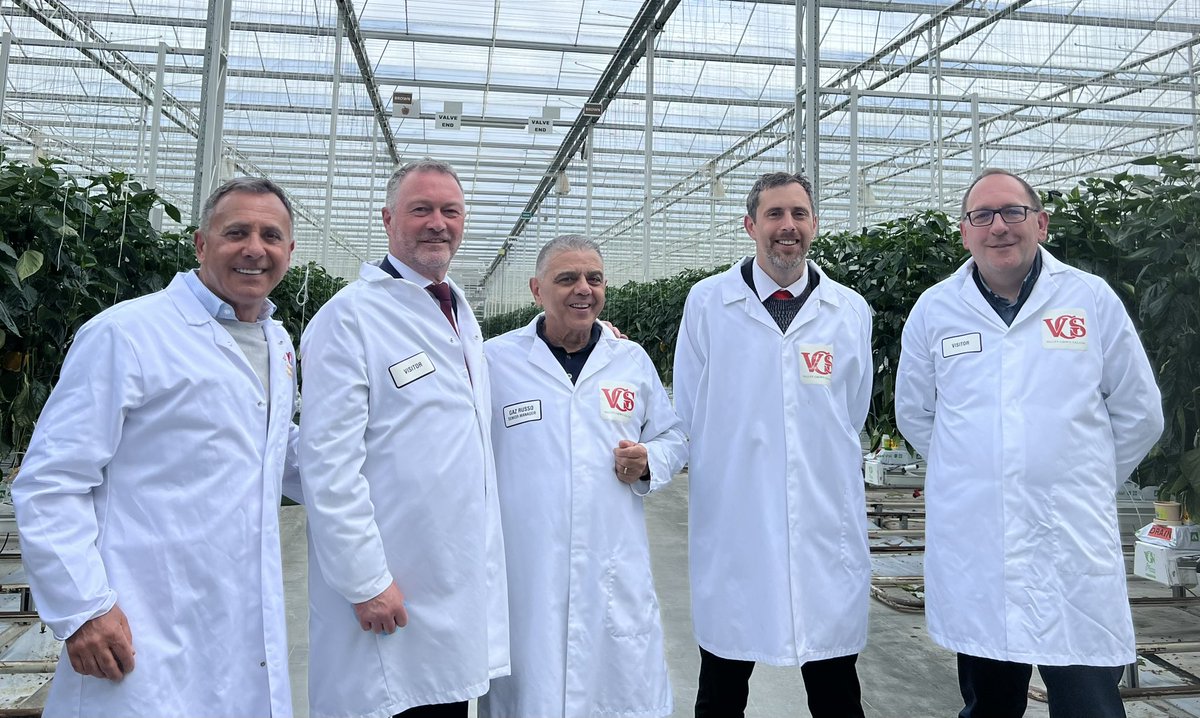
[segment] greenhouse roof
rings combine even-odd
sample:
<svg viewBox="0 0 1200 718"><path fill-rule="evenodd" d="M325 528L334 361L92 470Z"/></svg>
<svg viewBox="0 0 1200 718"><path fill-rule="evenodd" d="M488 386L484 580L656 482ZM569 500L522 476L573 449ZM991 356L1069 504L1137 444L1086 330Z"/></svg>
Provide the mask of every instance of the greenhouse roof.
<svg viewBox="0 0 1200 718"><path fill-rule="evenodd" d="M639 279L729 260L750 250L741 225L745 193L760 173L815 165L822 230L852 228L932 207L955 213L963 189L981 166L1001 166L1023 173L1040 189L1069 188L1081 177L1113 175L1147 154L1197 154L1200 0L1045 0L934 2L835 0L816 2L713 0L459 0L455 3L399 0L230 0L220 172L271 176L288 190L300 212L296 262L321 261L334 273L354 277L358 264L387 251L380 210L386 179L396 164L428 156L453 163L462 180L470 213L466 238L451 272L476 301L503 296L524 301L523 279L537 248L555 234L588 232L603 242L612 280ZM190 216L195 192L211 12L226 0L11 0L0 9L7 46L0 138L12 157L57 156L81 174L117 169L144 176ZM163 81L159 140L152 142L160 45ZM652 131L647 135L647 84L652 85ZM410 94L413 104L405 115L394 93ZM601 116L584 116L584 105L598 102ZM653 60L644 56L651 34Z"/></svg>

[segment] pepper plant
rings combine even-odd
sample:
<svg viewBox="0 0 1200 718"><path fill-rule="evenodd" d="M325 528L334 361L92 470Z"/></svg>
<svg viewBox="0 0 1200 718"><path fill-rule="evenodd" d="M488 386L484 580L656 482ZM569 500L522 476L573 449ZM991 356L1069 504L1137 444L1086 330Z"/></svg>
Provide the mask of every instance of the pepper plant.
<svg viewBox="0 0 1200 718"><path fill-rule="evenodd" d="M1049 248L1065 261L1105 277L1123 299L1138 329L1161 390L1166 428L1159 442L1139 469L1138 483L1159 485L1159 497L1179 499L1192 517L1200 517L1200 177L1196 158L1168 156L1137 159L1132 165L1156 167L1157 174L1123 172L1110 179L1087 179L1068 192L1050 197L1052 213Z"/></svg>
<svg viewBox="0 0 1200 718"><path fill-rule="evenodd" d="M97 174L80 181L60 169L61 162L45 158L32 165L8 160L0 147L0 456L23 448L60 369L70 340L79 326L108 305L162 288L193 256L191 243L184 234L155 231L150 219L151 209L160 204L166 214L178 222L180 211L124 173Z"/></svg>

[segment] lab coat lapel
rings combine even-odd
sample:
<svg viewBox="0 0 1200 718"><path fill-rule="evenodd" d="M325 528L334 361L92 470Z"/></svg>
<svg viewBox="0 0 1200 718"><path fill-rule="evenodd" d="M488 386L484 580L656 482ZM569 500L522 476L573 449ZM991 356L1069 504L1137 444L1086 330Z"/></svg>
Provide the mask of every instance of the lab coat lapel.
<svg viewBox="0 0 1200 718"><path fill-rule="evenodd" d="M600 337L581 372L576 385L580 385L586 379L599 372L612 361L614 356L613 345L609 332L606 328L602 327Z"/></svg>
<svg viewBox="0 0 1200 718"><path fill-rule="evenodd" d="M256 387L260 397L265 399L266 395L261 382L236 342L226 329L206 310L187 285L182 274L178 274L167 287L167 293L187 324L199 332L204 332L207 337L229 357L231 362L249 381L252 387Z"/></svg>
<svg viewBox="0 0 1200 718"><path fill-rule="evenodd" d="M838 294L832 290L830 282L824 274L813 262L809 261L807 265L810 273L810 282L817 278L818 283L810 294L797 314L784 332L785 336L798 331L807 324L818 319L821 303L828 303L834 306L840 305L840 300Z"/></svg>
<svg viewBox="0 0 1200 718"><path fill-rule="evenodd" d="M746 257L736 262L724 274L722 281L721 296L724 304L728 306L742 301L744 310L750 318L762 324L777 333L781 333L777 324L767 311L753 291L746 283L741 274L741 266Z"/></svg>
<svg viewBox="0 0 1200 718"><path fill-rule="evenodd" d="M533 365L545 373L554 381L566 387L569 392L573 389L572 383L561 365L555 358L546 344L537 334L536 329L538 321L545 315L541 313L521 330L520 335L525 338L529 348L526 359Z"/></svg>
<svg viewBox="0 0 1200 718"><path fill-rule="evenodd" d="M976 285L973 276L974 259L970 259L954 274L954 280L959 284L959 294L965 304L978 314L985 321L993 325L1001 332L1007 332L1009 328L987 301L980 290Z"/></svg>
<svg viewBox="0 0 1200 718"><path fill-rule="evenodd" d="M1029 296L1012 324L1012 328L1041 315L1041 311L1054 295L1058 287L1058 281L1056 277L1061 265L1047 252L1043 248L1039 247L1042 259L1042 267L1039 275Z"/></svg>

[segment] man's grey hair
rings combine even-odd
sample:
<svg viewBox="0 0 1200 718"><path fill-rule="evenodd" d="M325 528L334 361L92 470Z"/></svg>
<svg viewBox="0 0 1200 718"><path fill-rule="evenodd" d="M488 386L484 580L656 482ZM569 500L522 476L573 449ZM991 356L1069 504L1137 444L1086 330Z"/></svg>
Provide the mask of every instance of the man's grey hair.
<svg viewBox="0 0 1200 718"><path fill-rule="evenodd" d="M1029 205L1039 212L1044 210L1043 204L1037 192L1027 181L1010 171L999 168L987 168L982 171L979 176L974 179L963 195L960 210L960 219L965 218L969 196L976 185L987 176L1001 175L1013 178L1023 187L1028 197Z"/></svg>
<svg viewBox="0 0 1200 718"><path fill-rule="evenodd" d="M567 251L587 251L594 252L602 258L600 247L593 239L580 234L566 234L554 238L543 246L538 255L535 266L535 276L541 279L548 263L557 254Z"/></svg>
<svg viewBox="0 0 1200 718"><path fill-rule="evenodd" d="M755 219L762 192L766 190L794 183L800 184L808 196L811 208L816 206L813 200L813 190L810 180L800 173L774 172L764 174L754 183L746 199L747 214L751 219Z"/></svg>
<svg viewBox="0 0 1200 718"><path fill-rule="evenodd" d="M210 194L203 204L199 225L201 231L207 232L210 227L213 214L219 201L231 193L272 194L279 198L287 212L289 220L288 230L290 234L294 233L294 210L289 200L281 187L269 179L254 177L240 177L228 180L222 184Z"/></svg>
<svg viewBox="0 0 1200 718"><path fill-rule="evenodd" d="M426 157L420 160L408 163L396 169L388 180L386 191L386 205L389 211L394 211L397 192L399 186L405 177L415 172L424 172L428 171L439 172L453 177L461 191L462 183L453 167L445 162Z"/></svg>

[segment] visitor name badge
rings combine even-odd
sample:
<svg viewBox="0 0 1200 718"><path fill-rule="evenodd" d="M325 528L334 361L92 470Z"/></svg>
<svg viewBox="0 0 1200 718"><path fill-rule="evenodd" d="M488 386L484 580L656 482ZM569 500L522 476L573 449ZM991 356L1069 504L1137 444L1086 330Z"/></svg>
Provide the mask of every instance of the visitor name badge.
<svg viewBox="0 0 1200 718"><path fill-rule="evenodd" d="M607 420L621 422L627 421L633 416L636 406L636 393L629 382L602 382L600 386L600 402L601 416Z"/></svg>
<svg viewBox="0 0 1200 718"><path fill-rule="evenodd" d="M979 353L982 351L981 344L981 333L977 332L947 337L942 340L942 354L943 358L949 358L963 354L970 353Z"/></svg>
<svg viewBox="0 0 1200 718"><path fill-rule="evenodd" d="M1042 342L1044 349L1062 349L1080 351L1086 351L1088 344L1086 311L1080 308L1061 308L1049 310L1042 315L1041 320Z"/></svg>
<svg viewBox="0 0 1200 718"><path fill-rule="evenodd" d="M505 406L502 410L505 428L511 428L532 421L540 421L542 417L542 408L540 400L530 400Z"/></svg>
<svg viewBox="0 0 1200 718"><path fill-rule="evenodd" d="M831 384L834 365L833 345L829 344L801 344L799 348L800 356L800 379L802 383L811 384L827 385Z"/></svg>
<svg viewBox="0 0 1200 718"><path fill-rule="evenodd" d="M401 388L435 371L435 367L425 352L420 352L389 367L390 374L396 387Z"/></svg>

